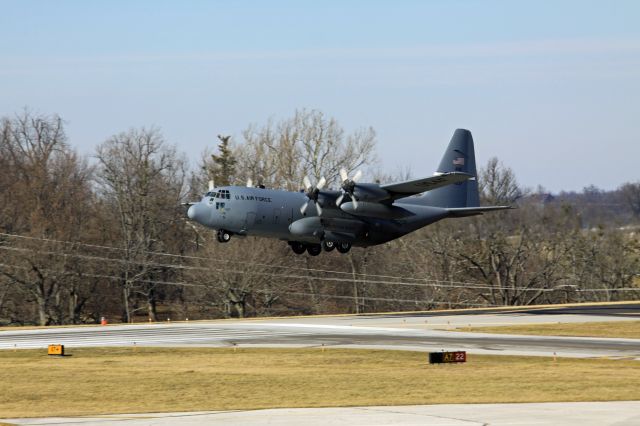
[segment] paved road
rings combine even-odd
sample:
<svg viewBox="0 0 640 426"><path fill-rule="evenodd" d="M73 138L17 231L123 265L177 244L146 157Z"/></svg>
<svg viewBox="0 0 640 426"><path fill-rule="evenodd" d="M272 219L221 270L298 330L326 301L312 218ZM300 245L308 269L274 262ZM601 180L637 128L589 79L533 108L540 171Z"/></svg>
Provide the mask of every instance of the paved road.
<svg viewBox="0 0 640 426"><path fill-rule="evenodd" d="M356 316L310 317L279 319L172 323L165 324L125 325L4 331L0 332L0 349L27 348L41 348L53 343L63 344L70 349L75 347L144 345L149 346L276 346L309 347L321 346L377 348L430 351L447 350L466 350L472 354L532 355L579 357L624 357L640 359L640 339L620 339L565 337L500 335L444 331L457 326L556 322L576 322L637 319L636 314L640 313L640 304L613 307L608 311L599 307L595 309L582 308L582 314L576 314L574 308L555 308L551 310L465 311L463 315L456 313L422 313Z"/></svg>
<svg viewBox="0 0 640 426"><path fill-rule="evenodd" d="M331 426L354 425L382 425L391 424L445 426L520 425L555 426L575 425L588 426L636 426L640 424L640 402L622 402L552 403L517 404L456 404L421 406L348 407L344 408L296 409L279 409L244 411L173 413L64 418L28 419L8 419L4 421L21 425L59 425L63 424L89 426L163 426L167 425L191 426L217 424L270 425L282 426L289 425Z"/></svg>

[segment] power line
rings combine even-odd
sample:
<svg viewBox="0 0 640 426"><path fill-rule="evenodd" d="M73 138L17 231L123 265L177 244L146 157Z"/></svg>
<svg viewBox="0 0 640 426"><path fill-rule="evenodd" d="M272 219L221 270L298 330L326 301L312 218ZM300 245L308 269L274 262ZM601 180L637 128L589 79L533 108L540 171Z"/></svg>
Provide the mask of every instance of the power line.
<svg viewBox="0 0 640 426"><path fill-rule="evenodd" d="M421 303L440 304L452 304L458 306L476 306L497 307L503 305L474 304L472 303L453 303L450 301L424 301L404 299L361 296L356 297L354 296L334 295L325 293L317 293L295 292L286 291L286 295L305 296L321 297L338 299L383 301L390 302L397 302L417 304ZM173 282L150 280L137 280L137 282L144 283L148 283L156 285L162 285L188 287L195 287L209 289L213 287L205 284L190 283L182 282ZM100 278L122 281L121 277L103 274L88 274L81 275L85 277ZM4 264L0 263L0 266L29 270L30 268L20 266ZM266 290L256 289L252 292L264 294L271 294L274 293ZM43 267L42 271L57 272Z"/></svg>
<svg viewBox="0 0 640 426"><path fill-rule="evenodd" d="M153 266L159 268L171 268L189 270L211 271L244 275L255 275L273 278L284 279L288 279L326 281L353 284L354 280L349 278L325 277L312 277L300 275L290 275L241 270L232 270L208 267L203 267L183 265L162 264L151 262L134 262L121 259L115 259L98 256L37 250L33 249L3 246L0 246L0 250L6 250L22 252L33 252L39 254L47 254L68 257L111 262L136 264L144 266ZM432 284L410 283L392 281L370 280L365 280L359 279L354 281L362 284L375 284L430 288L436 289L441 288L454 288L470 290L513 290L513 287L502 287L487 285L469 285L447 284ZM571 291L580 292L599 292L622 291L640 291L640 288L626 287L609 289L598 288L584 289L571 287ZM560 288L517 288L520 292L529 291L544 292L563 291L567 291L567 286ZM136 282L163 283L159 281L134 279ZM5 266L20 268L25 268L15 265L2 264Z"/></svg>
<svg viewBox="0 0 640 426"><path fill-rule="evenodd" d="M376 277L380 278L422 282L427 283L432 282L436 282L471 285L483 285L483 283L478 283L449 280L438 280L434 279L400 276L352 272L340 271L312 268L306 268L291 266L267 264L255 262L242 261L227 259L221 259L198 256L176 254L142 250L141 253L175 258L186 259L210 261L224 263L233 263L272 268L297 270L307 272L329 273L333 274L355 276ZM125 248L84 243L37 237L26 236L22 235L5 233L0 233L0 235L11 238L32 240L95 248L115 251L126 252Z"/></svg>
<svg viewBox="0 0 640 426"><path fill-rule="evenodd" d="M183 265L163 264L152 262L129 261L122 259L117 259L98 256L38 250L32 249L4 246L0 246L0 250L5 250L23 252L32 252L38 254L78 258L92 260L106 261L124 264L135 264L145 266L153 266L157 268L169 268L189 270L200 270L210 272L212 271L224 273L255 275L276 278L286 278L306 280L328 281L344 283L352 283L355 281L351 278L323 277L317 276L291 275L260 272L258 271L236 270L223 269L211 267L203 267ZM404 282L357 279L356 282L366 284L377 284L432 288L461 288L468 289L472 288L483 289L496 289L498 288L485 285L477 286L479 285L436 284L416 283L408 283Z"/></svg>
<svg viewBox="0 0 640 426"><path fill-rule="evenodd" d="M420 301L416 300L384 298L377 297L357 296L359 297L352 296L330 295L319 293L321 294L292 292L287 292L288 295L312 296L339 299L358 300L389 301L418 304L449 304L459 306L472 306L476 307L480 306L485 307L501 307L505 305L480 304L476 303L465 303L467 302L458 303L447 301ZM258 290L257 292L265 293L265 291Z"/></svg>

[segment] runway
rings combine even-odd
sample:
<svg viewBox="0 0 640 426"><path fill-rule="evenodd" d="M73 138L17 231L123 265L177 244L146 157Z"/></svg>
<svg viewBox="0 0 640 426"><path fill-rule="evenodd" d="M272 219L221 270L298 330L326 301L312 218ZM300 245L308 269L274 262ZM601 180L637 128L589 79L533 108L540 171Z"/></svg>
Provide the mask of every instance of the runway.
<svg viewBox="0 0 640 426"><path fill-rule="evenodd" d="M123 325L66 327L27 329L3 329L0 333L0 350L42 348L54 343L64 344L72 355L74 347L117 346L256 347L314 347L369 348L424 351L465 350L471 354L524 355L578 357L608 357L640 360L640 339L617 339L484 334L452 331L470 326L610 321L640 320L640 303L607 305L496 309L457 311L279 318ZM320 425L427 424L446 426L491 424L496 425L528 424L547 425L629 425L638 423L638 402L550 403L526 404L450 404L423 406L323 408L311 409L275 409L267 410L129 414L60 418L6 419L11 423L27 425L71 424L94 425L127 425L138 426L179 424L183 426L228 423L289 425L300 424Z"/></svg>
<svg viewBox="0 0 640 426"><path fill-rule="evenodd" d="M472 311L397 314L283 318L259 320L232 320L130 325L69 327L25 330L0 331L0 349L18 349L43 348L50 344L64 344L66 348L100 346L193 346L216 347L244 346L249 347L348 347L427 351L464 350L472 354L527 355L578 357L604 357L640 359L640 339L503 335L447 331L457 327L507 324L605 321L622 321L640 318L640 304L617 305L497 310L493 309Z"/></svg>
<svg viewBox="0 0 640 426"><path fill-rule="evenodd" d="M312 426L383 425L391 424L445 426L522 425L553 426L578 425L585 426L627 426L638 425L640 421L640 402L630 401L613 402L547 403L491 404L449 404L418 406L388 406L366 407L276 409L241 411L220 411L206 412L130 414L57 418L25 419L5 419L12 424L39 426L49 425L116 426L163 426L167 425L194 426L217 424L270 425L290 426L303 424Z"/></svg>

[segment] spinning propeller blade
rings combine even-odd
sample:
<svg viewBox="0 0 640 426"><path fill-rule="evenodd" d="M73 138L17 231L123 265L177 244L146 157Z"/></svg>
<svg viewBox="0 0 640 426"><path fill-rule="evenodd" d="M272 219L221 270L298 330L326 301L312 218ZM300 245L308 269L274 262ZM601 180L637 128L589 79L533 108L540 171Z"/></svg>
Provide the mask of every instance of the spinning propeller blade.
<svg viewBox="0 0 640 426"><path fill-rule="evenodd" d="M362 171L360 170L356 171L353 177L349 178L347 171L342 167L340 170L340 176L342 180L341 189L342 187L342 193L336 200L336 205L340 206L346 194L354 204L354 208L357 209L357 201L354 192L357 181L362 177Z"/></svg>
<svg viewBox="0 0 640 426"><path fill-rule="evenodd" d="M317 212L319 216L322 215L322 209L318 201L318 196L320 191L326 183L325 176L321 177L315 186L312 184L308 176L304 176L303 180L303 184L305 189L305 193L307 200L303 206L302 204L300 211L304 215L310 203L313 202Z"/></svg>
<svg viewBox="0 0 640 426"><path fill-rule="evenodd" d="M340 169L340 173L341 181L343 181L343 182L347 180L348 180L348 175L346 169L342 168Z"/></svg>

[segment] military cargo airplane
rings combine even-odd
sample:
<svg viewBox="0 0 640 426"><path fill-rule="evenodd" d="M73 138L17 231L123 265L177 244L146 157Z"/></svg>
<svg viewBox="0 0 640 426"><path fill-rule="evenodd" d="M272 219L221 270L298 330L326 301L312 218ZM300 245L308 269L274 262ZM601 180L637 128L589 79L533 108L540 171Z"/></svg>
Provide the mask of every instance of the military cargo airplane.
<svg viewBox="0 0 640 426"><path fill-rule="evenodd" d="M326 179L322 177L313 185L308 177L304 178L304 190L300 192L268 189L251 185L216 187L210 182L209 190L199 202L191 203L187 213L190 219L207 227L217 229L217 240L225 244L234 236L259 236L287 241L294 253L317 256L324 250L346 253L354 246L365 247L385 243L440 220L478 215L490 211L507 209L511 206L479 206L479 199L473 139L470 131L457 128L435 173L429 177L389 184L359 183L360 171L349 177L346 170L340 170L341 186L340 190L325 190Z"/></svg>

